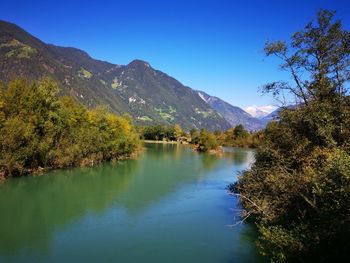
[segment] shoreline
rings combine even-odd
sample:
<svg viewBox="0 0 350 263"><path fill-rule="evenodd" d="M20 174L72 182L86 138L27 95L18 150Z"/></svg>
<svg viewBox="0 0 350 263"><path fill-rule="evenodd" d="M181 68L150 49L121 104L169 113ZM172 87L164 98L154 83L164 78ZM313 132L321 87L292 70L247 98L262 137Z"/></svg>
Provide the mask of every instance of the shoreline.
<svg viewBox="0 0 350 263"><path fill-rule="evenodd" d="M224 152L222 146L219 146L215 149L210 149L206 151L202 151L199 149L199 145L192 145L191 147L194 152L201 153L205 153L213 155L217 155L222 156Z"/></svg>
<svg viewBox="0 0 350 263"><path fill-rule="evenodd" d="M181 144L180 142L176 141L168 141L152 140L145 140L142 142L146 143L150 143L163 144Z"/></svg>
<svg viewBox="0 0 350 263"><path fill-rule="evenodd" d="M93 167L101 164L110 162L113 163L119 162L119 161L135 159L144 151L144 148L139 146L135 151L129 154L123 154L115 158L108 160L102 160L95 162L87 160L83 161L79 164L75 164L66 166L56 167L51 166L45 167L39 167L28 169L25 173L18 176L10 176L7 170L3 169L2 170L0 166L0 184L5 183L8 179L13 178L17 178L29 176L43 176L45 173L57 170L62 170L66 169L79 168Z"/></svg>

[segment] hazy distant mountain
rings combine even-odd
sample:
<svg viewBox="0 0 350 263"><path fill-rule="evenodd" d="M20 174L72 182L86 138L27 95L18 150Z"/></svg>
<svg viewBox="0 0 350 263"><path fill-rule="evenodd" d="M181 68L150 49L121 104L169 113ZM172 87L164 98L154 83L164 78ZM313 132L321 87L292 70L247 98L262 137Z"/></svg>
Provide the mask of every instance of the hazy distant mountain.
<svg viewBox="0 0 350 263"><path fill-rule="evenodd" d="M269 122L274 120L278 120L279 118L279 113L284 109L293 109L297 107L294 105L290 105L288 106L278 107L278 108L269 114L264 117L260 119L263 124L265 125Z"/></svg>
<svg viewBox="0 0 350 263"><path fill-rule="evenodd" d="M175 79L160 71L154 69L146 62L137 59L127 65L118 65L93 59L84 51L69 47L60 47L42 42L14 24L0 21L0 80L7 82L14 78L24 77L31 79L37 79L44 76L48 76L59 82L63 94L70 94L84 104L90 107L100 104L109 106L112 111L119 113L129 113L134 119L137 124L147 125L152 124L173 124L178 123L186 129L195 128L207 128L211 130L223 130L229 128L230 124L208 104L200 98L197 92L183 85Z"/></svg>
<svg viewBox="0 0 350 263"><path fill-rule="evenodd" d="M263 118L267 116L271 113L279 107L277 107L272 105L260 106L253 105L246 108L245 109L246 113L247 112L254 117L259 118Z"/></svg>
<svg viewBox="0 0 350 263"><path fill-rule="evenodd" d="M255 118L240 108L232 105L228 103L217 97L211 96L206 93L202 91L198 91L198 95L214 109L222 115L233 127L237 125L242 124L247 129L252 131L257 130L263 129L265 127L265 123L260 121L259 119Z"/></svg>
<svg viewBox="0 0 350 263"><path fill-rule="evenodd" d="M274 120L278 120L279 116L279 112L283 109L281 108L277 108L276 110L265 116L260 119L264 124L265 122L265 125L269 122Z"/></svg>

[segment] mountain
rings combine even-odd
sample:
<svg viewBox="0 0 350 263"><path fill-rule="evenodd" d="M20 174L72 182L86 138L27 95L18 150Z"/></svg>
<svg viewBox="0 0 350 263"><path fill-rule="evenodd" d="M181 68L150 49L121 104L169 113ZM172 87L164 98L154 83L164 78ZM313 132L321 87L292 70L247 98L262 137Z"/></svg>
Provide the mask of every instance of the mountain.
<svg viewBox="0 0 350 263"><path fill-rule="evenodd" d="M279 116L279 112L283 109L281 108L277 108L276 110L265 116L260 119L262 123L263 122L266 126L267 124L267 123L274 120L278 120Z"/></svg>
<svg viewBox="0 0 350 263"><path fill-rule="evenodd" d="M275 110L269 114L264 117L260 119L262 123L266 126L268 122L275 120L279 120L279 113L284 109L294 109L298 106L296 105L289 105L287 106L279 107Z"/></svg>
<svg viewBox="0 0 350 263"><path fill-rule="evenodd" d="M245 111L249 113L252 116L259 119L263 118L267 116L275 110L277 109L277 107L272 105L260 106L253 105L246 108L245 107Z"/></svg>
<svg viewBox="0 0 350 263"><path fill-rule="evenodd" d="M232 127L242 124L245 128L251 131L259 130L264 128L265 124L258 119L253 117L242 109L238 107L232 105L228 103L217 97L211 96L206 93L202 91L197 91L198 95L207 103L214 109L218 112L229 122Z"/></svg>
<svg viewBox="0 0 350 263"><path fill-rule="evenodd" d="M197 128L206 128L212 130L225 130L231 126L221 115L200 98L196 91L183 85L175 79L162 72L151 67L149 63L137 59L126 65L118 65L92 58L84 51L70 47L61 47L45 43L31 35L16 25L0 20L0 80L6 82L19 77L25 77L29 79L37 79L47 76L55 80L59 83L62 95L69 94L88 107L99 105L105 105L118 114L129 113L137 124L142 125L159 124L172 125L178 122L184 129Z"/></svg>

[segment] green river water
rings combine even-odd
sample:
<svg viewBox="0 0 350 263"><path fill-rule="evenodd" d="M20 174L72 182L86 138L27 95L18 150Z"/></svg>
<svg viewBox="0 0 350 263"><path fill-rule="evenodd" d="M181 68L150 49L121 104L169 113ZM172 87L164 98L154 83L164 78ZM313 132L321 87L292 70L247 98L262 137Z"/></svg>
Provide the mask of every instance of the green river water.
<svg viewBox="0 0 350 263"><path fill-rule="evenodd" d="M222 157L206 154L195 153L188 147L178 145L146 144L146 149L137 159L105 164L91 168L79 168L55 171L41 176L11 179L0 186L0 262L180 262L184 263L191 262L261 262L255 245L256 233L254 227L246 223L231 227L239 218L239 203L236 197L228 195L225 190L227 184L236 180L238 171L246 169L254 160L253 151L238 149L227 149Z"/></svg>

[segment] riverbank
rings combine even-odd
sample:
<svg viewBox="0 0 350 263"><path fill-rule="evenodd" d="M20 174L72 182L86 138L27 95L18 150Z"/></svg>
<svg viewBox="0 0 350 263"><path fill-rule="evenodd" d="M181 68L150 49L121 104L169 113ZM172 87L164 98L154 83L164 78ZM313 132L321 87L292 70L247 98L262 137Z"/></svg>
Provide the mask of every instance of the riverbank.
<svg viewBox="0 0 350 263"><path fill-rule="evenodd" d="M41 176L30 176L9 180L0 186L0 207L2 213L0 219L0 262L22 263L24 257L27 262L164 262L198 262L205 263L229 261L232 257L235 262L259 262L259 257L254 243L256 232L254 228L248 224L242 224L235 228L228 227L235 223L238 215L235 211L240 209L235 197L228 195L224 189L228 182L235 181L237 172L249 167L251 151L237 148L231 153L220 158L214 155L198 154L194 152L187 146L166 144L148 144L144 145L146 150L135 160L127 160L116 164L108 162L88 168L62 169L45 173ZM159 253L151 253L156 247ZM76 253L77 250L85 253Z"/></svg>
<svg viewBox="0 0 350 263"><path fill-rule="evenodd" d="M46 172L50 170L68 167L90 166L107 161L124 159L132 155L141 147L140 136L132 122L128 117L116 115L105 108L101 107L89 109L78 102L72 97L59 97L60 90L57 83L49 79L31 82L22 79L12 81L1 89L1 95L5 98L0 109L1 120L0 131L0 147L1 151L0 162L0 181L10 177L18 177L24 175ZM17 103L21 101L26 103Z"/></svg>
<svg viewBox="0 0 350 263"><path fill-rule="evenodd" d="M63 170L69 168L77 168L92 167L105 164L108 163L115 163L121 161L135 159L141 154L144 152L144 148L140 146L139 147L132 152L133 153L125 154L121 155L109 160L101 160L95 161L91 159L85 159L81 162L77 164L74 164L65 166L55 167L53 166L39 167L26 170L23 174L14 177L31 176L40 176L46 173L53 171ZM0 184L5 182L7 179L11 177L8 170L5 166L1 167L0 168Z"/></svg>
<svg viewBox="0 0 350 263"><path fill-rule="evenodd" d="M223 147L221 146L219 146L214 149L208 149L204 151L203 151L199 145L191 145L191 147L193 150L193 151L201 153L206 153L218 155L222 155L223 153Z"/></svg>
<svg viewBox="0 0 350 263"><path fill-rule="evenodd" d="M176 141L168 141L152 140L144 140L144 143L150 143L165 144L180 144L180 142Z"/></svg>

